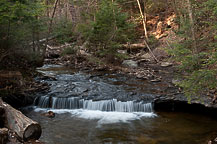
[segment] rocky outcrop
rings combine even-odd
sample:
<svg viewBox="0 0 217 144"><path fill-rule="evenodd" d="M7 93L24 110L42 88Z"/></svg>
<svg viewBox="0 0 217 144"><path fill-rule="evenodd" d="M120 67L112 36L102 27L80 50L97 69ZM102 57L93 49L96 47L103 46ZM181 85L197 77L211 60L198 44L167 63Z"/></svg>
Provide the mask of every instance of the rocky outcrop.
<svg viewBox="0 0 217 144"><path fill-rule="evenodd" d="M180 94L163 95L156 97L154 101L154 109L157 111L176 111L187 112L198 113L213 116L211 117L217 118L217 114L216 116L217 110L217 104L212 102L212 99L206 96L196 99L196 98L189 101L188 100L184 94L178 93Z"/></svg>

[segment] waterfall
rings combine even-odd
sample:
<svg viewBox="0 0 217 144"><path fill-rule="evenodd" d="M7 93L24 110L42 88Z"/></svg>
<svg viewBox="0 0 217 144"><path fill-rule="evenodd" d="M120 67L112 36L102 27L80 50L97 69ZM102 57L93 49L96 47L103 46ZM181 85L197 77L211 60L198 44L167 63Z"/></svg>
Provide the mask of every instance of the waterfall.
<svg viewBox="0 0 217 144"><path fill-rule="evenodd" d="M108 111L127 112L152 112L152 104L150 103L139 102L131 101L122 102L117 100L118 99L106 100L97 101L87 100L81 99L73 97L67 98L62 98L52 97L42 96L35 99L35 106L37 106L41 108L45 108L62 109L82 109L93 110Z"/></svg>

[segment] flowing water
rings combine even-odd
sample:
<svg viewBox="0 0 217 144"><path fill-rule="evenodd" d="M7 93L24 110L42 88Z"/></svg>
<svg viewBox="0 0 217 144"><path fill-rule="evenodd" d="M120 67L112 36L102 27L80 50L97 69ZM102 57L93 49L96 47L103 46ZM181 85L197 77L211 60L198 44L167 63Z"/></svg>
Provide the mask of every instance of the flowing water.
<svg viewBox="0 0 217 144"><path fill-rule="evenodd" d="M153 109L153 100L163 86L160 86L155 83L151 84L144 81L134 79L121 75L109 73L84 73L58 66L51 65L53 66L45 66L38 71L53 78L43 79L37 79L43 82L43 81L49 84L51 88L48 92L40 93L38 94L38 98L35 99L34 106L25 109L26 114L41 124L43 131L41 139L44 142L50 144L96 144L100 143L107 144L135 144L139 143L143 144L198 144L207 143L207 140L213 135L217 134L217 121L206 116L185 113L165 112L155 112ZM49 118L43 115L49 111L52 111L56 114L54 118Z"/></svg>

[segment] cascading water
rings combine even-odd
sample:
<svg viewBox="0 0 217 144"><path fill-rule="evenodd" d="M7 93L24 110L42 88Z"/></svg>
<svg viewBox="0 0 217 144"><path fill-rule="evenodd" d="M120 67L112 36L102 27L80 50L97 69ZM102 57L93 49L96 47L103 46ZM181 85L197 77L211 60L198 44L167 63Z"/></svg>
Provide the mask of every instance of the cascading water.
<svg viewBox="0 0 217 144"><path fill-rule="evenodd" d="M122 102L117 100L118 99L106 100L97 101L87 100L81 99L73 97L67 98L60 98L54 97L40 96L42 97L38 97L35 101L35 105L41 108L45 108L62 109L79 109L94 110L107 111L126 112L152 112L152 104L150 103L139 102L131 101Z"/></svg>
<svg viewBox="0 0 217 144"><path fill-rule="evenodd" d="M56 66L45 66L39 70L49 78L37 79L42 82L46 82L50 87L50 89L44 92L38 94L39 97L35 99L35 107L31 108L27 107L27 115L41 124L43 131L41 139L44 143L52 144L89 143L97 144L102 143L164 143L169 144L180 143L194 144L208 142L203 138L208 138L216 132L217 121L202 117L199 115L194 116L190 114L178 113L158 112L159 117L153 112L151 103L158 94L165 90L164 82L160 83L147 82L117 74L100 72L88 74L72 70L68 68ZM57 115L51 120L44 116L50 111L54 112ZM186 137L186 130L188 134Z"/></svg>

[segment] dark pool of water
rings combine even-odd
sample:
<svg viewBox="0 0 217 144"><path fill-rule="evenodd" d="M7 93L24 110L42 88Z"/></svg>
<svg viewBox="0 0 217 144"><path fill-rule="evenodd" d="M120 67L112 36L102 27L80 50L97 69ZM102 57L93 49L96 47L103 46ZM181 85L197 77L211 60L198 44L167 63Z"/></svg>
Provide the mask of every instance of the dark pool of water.
<svg viewBox="0 0 217 144"><path fill-rule="evenodd" d="M153 117L143 117L134 120L130 120L126 122L105 123L99 124L101 118L92 119L84 118L75 116L70 113L56 114L56 118L48 118L42 115L45 112L38 112L32 111L27 114L32 118L37 121L41 124L43 131L41 141L50 144L96 144L100 143L119 144L135 144L139 143L150 144L205 144L209 140L211 136L217 133L217 121L208 117L196 115L185 113L162 112Z"/></svg>

